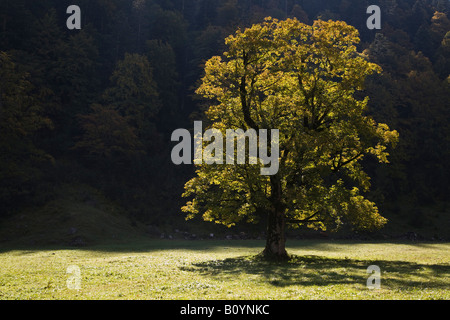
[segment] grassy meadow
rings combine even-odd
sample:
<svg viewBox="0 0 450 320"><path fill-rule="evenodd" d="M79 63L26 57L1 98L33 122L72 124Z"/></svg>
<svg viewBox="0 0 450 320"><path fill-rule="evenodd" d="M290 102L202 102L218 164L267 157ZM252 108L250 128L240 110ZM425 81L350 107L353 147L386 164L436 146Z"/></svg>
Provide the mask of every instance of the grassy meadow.
<svg viewBox="0 0 450 320"><path fill-rule="evenodd" d="M186 299L190 300L205 299L275 299L279 300L302 299L450 299L450 243L402 243L302 240L288 241L288 251L292 256L291 261L282 263L260 261L256 256L262 249L265 242L256 240L206 241L149 240L122 244L60 249L45 247L39 249L0 247L0 299L85 299L89 300L104 299ZM381 270L381 288L373 290L367 289L368 265L378 265ZM73 275L66 272L71 265L78 266L80 271L80 289L73 289L68 283Z"/></svg>

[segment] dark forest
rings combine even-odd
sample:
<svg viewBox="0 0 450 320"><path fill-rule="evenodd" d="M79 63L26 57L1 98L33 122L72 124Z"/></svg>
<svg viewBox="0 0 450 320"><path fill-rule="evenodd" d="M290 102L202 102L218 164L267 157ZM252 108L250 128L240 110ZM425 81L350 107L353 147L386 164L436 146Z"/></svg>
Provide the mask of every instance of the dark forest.
<svg viewBox="0 0 450 320"><path fill-rule="evenodd" d="M377 165L368 158L361 163L370 177L372 186L366 197L376 202L382 215L390 221L383 233L395 236L413 229L415 237L422 233L429 239L449 239L450 126L450 2L445 0L384 0L380 1L340 0L87 0L76 1L81 10L81 30L68 30L66 8L74 1L44 0L0 0L0 223L30 212L37 212L73 192L77 201L97 206L97 194L135 225L151 226L152 230L169 233L175 229L209 233L217 226L199 221L186 222L180 208L186 203L181 196L185 184L194 174L194 166L173 164L171 160L171 133L178 128L192 129L194 121L203 119L207 105L195 94L208 59L225 51L225 37L270 17L278 19L294 18L311 25L314 20L341 20L358 29L361 41L356 49L382 68L382 73L367 78L363 94L370 97L368 112L376 121L385 123L399 132L398 146L390 151L389 164ZM368 29L366 8L373 3L381 8L381 29ZM0 241L14 238L0 234ZM239 226L233 233L251 227Z"/></svg>

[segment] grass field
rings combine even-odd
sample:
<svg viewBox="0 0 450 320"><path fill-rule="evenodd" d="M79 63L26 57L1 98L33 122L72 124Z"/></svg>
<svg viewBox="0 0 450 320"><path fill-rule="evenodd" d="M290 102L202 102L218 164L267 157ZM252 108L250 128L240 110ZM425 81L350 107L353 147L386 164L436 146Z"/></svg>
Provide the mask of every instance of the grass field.
<svg viewBox="0 0 450 320"><path fill-rule="evenodd" d="M129 244L61 249L43 248L30 250L0 247L0 299L168 299L227 299L231 300L250 299L275 299L279 300L302 299L450 299L450 243L377 243L314 241L288 241L288 251L293 257L289 262L281 263L259 261L255 256L263 247L264 241L162 241L150 240L133 242ZM378 265L381 270L381 289L369 290L366 285L369 275L366 271L369 265ZM74 275L66 272L71 265L79 266L81 289L74 289L67 283Z"/></svg>

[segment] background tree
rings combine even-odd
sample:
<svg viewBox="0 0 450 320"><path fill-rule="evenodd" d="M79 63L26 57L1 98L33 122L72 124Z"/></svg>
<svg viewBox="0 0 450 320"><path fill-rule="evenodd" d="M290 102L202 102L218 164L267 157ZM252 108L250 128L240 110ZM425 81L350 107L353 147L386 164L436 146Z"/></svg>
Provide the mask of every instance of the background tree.
<svg viewBox="0 0 450 320"><path fill-rule="evenodd" d="M102 166L107 162L109 163L113 160L117 160L117 158L128 159L125 163L129 163L129 159L136 154L142 152L142 146L135 132L136 130L127 121L125 117L121 116L117 110L110 106L104 106L97 104L91 106L92 112L86 115L79 115L80 123L83 130L83 135L77 143L75 149L84 149L86 153L90 157L100 161ZM109 171L110 174L114 173Z"/></svg>
<svg viewBox="0 0 450 320"><path fill-rule="evenodd" d="M159 126L159 130L166 130L171 129L172 123L179 114L180 109L179 100L180 96L179 92L180 88L179 77L176 66L176 58L174 50L170 45L159 40L150 40L146 43L148 60L152 62L152 76L156 84L161 107L158 124Z"/></svg>
<svg viewBox="0 0 450 320"><path fill-rule="evenodd" d="M153 78L153 71L148 60L145 56L137 54L125 54L124 60L119 61L110 79L113 85L105 91L104 96L105 101L113 107L121 116L125 117L129 124L136 129L136 133L144 146L151 146L153 141L156 140L154 120L161 107L157 86Z"/></svg>
<svg viewBox="0 0 450 320"><path fill-rule="evenodd" d="M267 240L263 255L267 258L283 259L287 257L285 246L285 228L305 225L312 228L336 228L348 223L359 229L368 230L382 227L386 221L379 213L375 204L364 198L362 192L369 190L370 179L359 162L368 154L382 162L387 163L387 146L396 142L399 135L384 124L377 124L371 117L363 115L369 98L358 98L356 93L363 88L365 77L380 70L378 66L365 60L356 50L355 46L359 41L357 30L343 22L316 20L311 27L292 18L282 21L268 18L265 22L237 32L225 40L229 50L221 56L212 57L206 64L204 77L197 92L212 103L206 114L213 127L225 133L225 129L280 129L280 156L278 173L271 176L260 175L260 166L242 165L201 165L196 169L197 176L186 183L184 196L193 198L183 209L191 217L201 213L204 219L231 226L240 220L255 221L265 215L267 219Z"/></svg>
<svg viewBox="0 0 450 320"><path fill-rule="evenodd" d="M19 69L8 54L0 51L0 178L0 204L2 208L1 212L6 213L10 207L16 207L33 193L36 187L36 183L42 175L39 168L43 163L53 160L47 153L37 147L34 136L40 129L53 127L51 121L43 115L43 110L37 99L32 94L33 87L28 78L30 76Z"/></svg>

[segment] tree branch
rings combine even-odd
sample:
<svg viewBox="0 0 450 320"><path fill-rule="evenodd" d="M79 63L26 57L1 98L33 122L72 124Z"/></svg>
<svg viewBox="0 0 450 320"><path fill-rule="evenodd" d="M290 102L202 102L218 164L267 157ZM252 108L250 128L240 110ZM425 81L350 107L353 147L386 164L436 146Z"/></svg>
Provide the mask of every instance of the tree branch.
<svg viewBox="0 0 450 320"><path fill-rule="evenodd" d="M288 219L287 222L290 223L294 223L299 224L313 222L320 222L324 220L322 219L317 219L311 220L320 212L317 212L312 215L311 216L304 219Z"/></svg>
<svg viewBox="0 0 450 320"><path fill-rule="evenodd" d="M361 150L358 154L351 158L343 162L341 162L342 158L342 151L340 154L340 158L338 164L331 169L336 172L340 170L341 168L357 159L364 154Z"/></svg>
<svg viewBox="0 0 450 320"><path fill-rule="evenodd" d="M245 121L248 127L253 129L258 130L258 127L254 121L251 117L250 110L250 106L248 102L247 101L247 97L248 93L246 87L246 74L248 62L248 54L247 54L244 49L243 54L244 74L241 78L240 89L240 97L242 109L244 117L244 121Z"/></svg>

